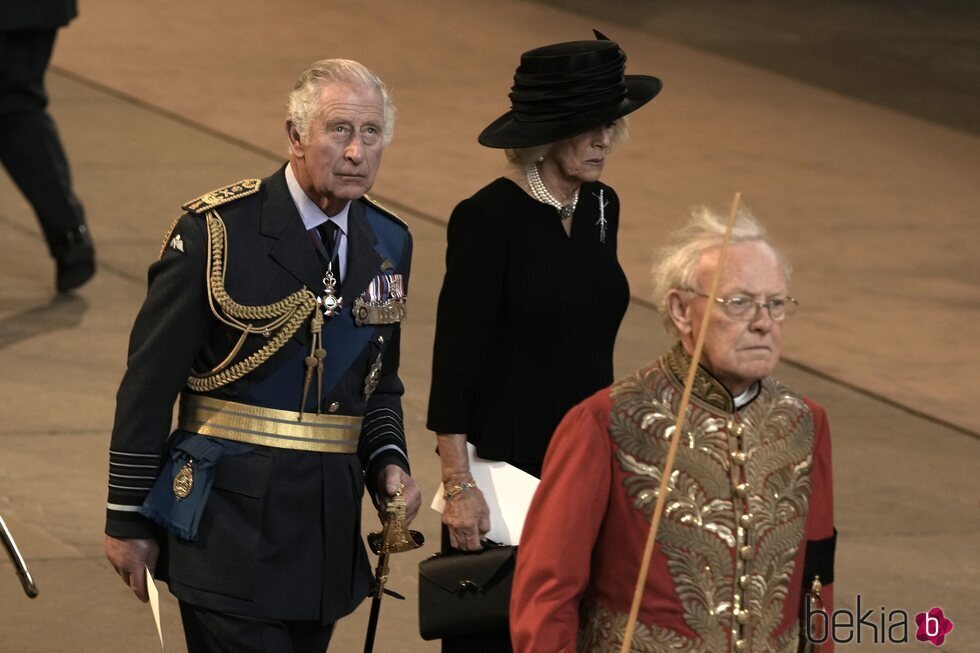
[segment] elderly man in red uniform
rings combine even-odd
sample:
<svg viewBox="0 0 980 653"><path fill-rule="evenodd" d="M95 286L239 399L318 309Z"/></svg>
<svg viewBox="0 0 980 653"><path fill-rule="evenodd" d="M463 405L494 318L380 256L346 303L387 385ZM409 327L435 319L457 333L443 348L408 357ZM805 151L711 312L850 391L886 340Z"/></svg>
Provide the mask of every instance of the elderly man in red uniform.
<svg viewBox="0 0 980 653"><path fill-rule="evenodd" d="M806 633L806 601L814 601L830 612L834 540L830 436L825 410L770 377L780 358L784 320L796 309L796 300L787 294L791 268L754 219L743 213L736 222L708 327L698 370L630 650L640 652L793 652L809 648L814 637ZM666 326L680 341L662 357L581 403L564 418L551 443L523 535L511 603L512 636L516 652L618 652L621 647L640 563L684 384L717 266L725 227L719 218L703 208L676 236L656 270L657 295Z"/></svg>

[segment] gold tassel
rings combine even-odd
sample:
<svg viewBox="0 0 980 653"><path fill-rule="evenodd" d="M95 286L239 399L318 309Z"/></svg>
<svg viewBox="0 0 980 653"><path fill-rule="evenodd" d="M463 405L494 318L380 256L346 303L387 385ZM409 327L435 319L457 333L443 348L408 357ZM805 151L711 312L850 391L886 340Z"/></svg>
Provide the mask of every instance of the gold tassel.
<svg viewBox="0 0 980 653"><path fill-rule="evenodd" d="M323 386L322 382L324 367L324 361L326 354L326 350L319 346L314 352L314 356L317 360L317 403L317 414L320 414L320 402L322 401L323 391Z"/></svg>
<svg viewBox="0 0 980 653"><path fill-rule="evenodd" d="M314 368L318 370L318 382L317 413L321 412L319 406L322 393L322 370L325 351L320 347L322 335L321 331L323 324L323 314L316 308L310 321L311 335L311 346L310 355L304 358L306 367L301 403L297 420L302 421L303 415Z"/></svg>

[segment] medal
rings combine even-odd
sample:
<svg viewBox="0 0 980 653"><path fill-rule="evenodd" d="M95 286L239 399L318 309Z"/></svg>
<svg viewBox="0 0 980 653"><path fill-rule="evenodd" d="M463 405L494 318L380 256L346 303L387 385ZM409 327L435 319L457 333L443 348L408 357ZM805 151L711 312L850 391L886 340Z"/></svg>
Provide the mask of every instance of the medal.
<svg viewBox="0 0 980 653"><path fill-rule="evenodd" d="M193 486L193 461L189 460L178 472L173 481L172 487L174 494L179 501L187 497L191 493Z"/></svg>
<svg viewBox="0 0 980 653"><path fill-rule="evenodd" d="M382 366L382 354L378 353L376 360L372 364L368 373L365 379L365 385L363 393L364 400L367 401L376 388L380 379L380 375Z"/></svg>
<svg viewBox="0 0 980 653"><path fill-rule="evenodd" d="M336 295L336 279L332 271L332 262L328 267L322 280L324 287L324 291L323 295L317 298L317 302L326 317L332 317L340 313L342 307L343 297Z"/></svg>

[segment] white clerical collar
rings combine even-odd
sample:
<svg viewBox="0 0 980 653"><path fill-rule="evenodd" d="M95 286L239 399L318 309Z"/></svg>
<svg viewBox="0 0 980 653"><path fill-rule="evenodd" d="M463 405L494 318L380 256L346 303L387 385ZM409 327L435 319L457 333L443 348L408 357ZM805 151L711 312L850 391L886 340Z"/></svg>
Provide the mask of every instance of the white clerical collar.
<svg viewBox="0 0 980 653"><path fill-rule="evenodd" d="M285 175L286 183L294 203L307 230L313 229L330 220L337 224L343 234L347 235L347 227L350 202L335 216L328 216L309 198L301 187L290 164L286 164Z"/></svg>
<svg viewBox="0 0 980 653"><path fill-rule="evenodd" d="M759 392L760 388L760 382L755 382L741 394L733 398L733 402L736 410L737 410L751 402Z"/></svg>

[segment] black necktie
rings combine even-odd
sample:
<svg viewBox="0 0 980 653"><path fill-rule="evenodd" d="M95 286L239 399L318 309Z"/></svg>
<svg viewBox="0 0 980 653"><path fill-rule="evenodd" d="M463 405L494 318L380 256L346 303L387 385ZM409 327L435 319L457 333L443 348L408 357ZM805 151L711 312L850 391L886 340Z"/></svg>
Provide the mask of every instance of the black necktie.
<svg viewBox="0 0 980 653"><path fill-rule="evenodd" d="M325 259L323 263L332 262L331 268L339 286L341 274L339 259L339 240L341 236L341 232L339 226L331 220L326 221L316 228L320 234L327 256L332 258Z"/></svg>

